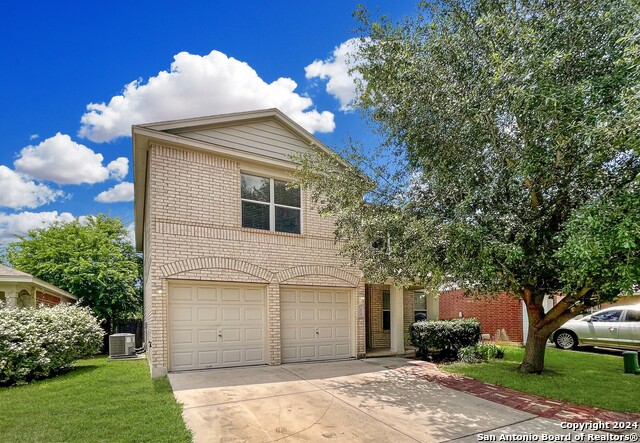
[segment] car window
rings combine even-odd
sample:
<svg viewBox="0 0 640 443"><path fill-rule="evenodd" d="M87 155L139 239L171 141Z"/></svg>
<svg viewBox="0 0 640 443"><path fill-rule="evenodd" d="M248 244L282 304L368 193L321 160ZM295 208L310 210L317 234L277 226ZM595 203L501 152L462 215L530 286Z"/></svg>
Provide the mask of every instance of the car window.
<svg viewBox="0 0 640 443"><path fill-rule="evenodd" d="M615 322L619 321L623 310L611 310L597 313L591 316L591 322Z"/></svg>
<svg viewBox="0 0 640 443"><path fill-rule="evenodd" d="M626 316L625 319L626 322L640 322L640 309L638 310L627 310Z"/></svg>

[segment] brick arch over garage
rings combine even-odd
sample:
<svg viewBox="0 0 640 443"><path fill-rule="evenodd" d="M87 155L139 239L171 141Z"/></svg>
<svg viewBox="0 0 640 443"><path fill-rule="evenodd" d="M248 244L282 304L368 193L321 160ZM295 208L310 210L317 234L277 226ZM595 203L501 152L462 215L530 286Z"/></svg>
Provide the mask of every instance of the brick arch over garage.
<svg viewBox="0 0 640 443"><path fill-rule="evenodd" d="M163 265L160 269L165 278L186 272L207 269L224 269L236 271L251 275L268 283L272 281L273 277L273 273L256 265L243 261L229 258L213 257L200 257L182 260Z"/></svg>
<svg viewBox="0 0 640 443"><path fill-rule="evenodd" d="M275 275L276 281L279 283L285 283L290 280L300 277L317 275L318 276L326 276L335 278L343 281L354 287L358 286L360 282L360 277L345 271L341 269L330 266L308 265L310 266L302 266L285 269Z"/></svg>

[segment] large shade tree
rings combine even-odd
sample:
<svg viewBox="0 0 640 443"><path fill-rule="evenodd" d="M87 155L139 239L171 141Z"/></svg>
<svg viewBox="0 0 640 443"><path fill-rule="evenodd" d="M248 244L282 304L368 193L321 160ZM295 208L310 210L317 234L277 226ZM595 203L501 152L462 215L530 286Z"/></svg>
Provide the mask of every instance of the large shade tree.
<svg viewBox="0 0 640 443"><path fill-rule="evenodd" d="M637 2L622 0L449 0L420 4L416 15L399 23L384 19L372 20L366 11L358 11L363 36L354 67L362 77L356 106L382 137L385 160L368 155L352 143L351 167L344 168L339 158L317 154L300 157L299 182L311 190L311 196L321 211L335 216L342 252L358 264L371 281L421 282L436 289L449 282L476 293L488 294L506 291L524 300L529 320L526 353L519 370L526 373L543 371L545 343L552 332L570 318L590 306L628 292L640 279L640 57L640 11ZM543 298L559 293L565 297L548 312L544 313Z"/></svg>
<svg viewBox="0 0 640 443"><path fill-rule="evenodd" d="M106 321L105 328L109 334L116 322L140 317L142 308L141 275L140 259L120 218L114 218L103 215L96 215L77 219L67 223L56 223L47 227L32 230L7 247L7 258L12 266L66 290L79 297L81 304L91 307L95 314Z"/></svg>

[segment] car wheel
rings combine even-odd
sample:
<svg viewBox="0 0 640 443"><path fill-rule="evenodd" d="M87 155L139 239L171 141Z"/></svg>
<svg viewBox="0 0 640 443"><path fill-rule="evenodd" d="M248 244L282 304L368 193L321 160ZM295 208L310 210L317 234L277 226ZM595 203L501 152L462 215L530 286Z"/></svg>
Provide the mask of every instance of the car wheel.
<svg viewBox="0 0 640 443"><path fill-rule="evenodd" d="M577 338L573 332L567 331L561 331L556 334L554 338L554 342L557 347L561 349L576 349L578 342Z"/></svg>

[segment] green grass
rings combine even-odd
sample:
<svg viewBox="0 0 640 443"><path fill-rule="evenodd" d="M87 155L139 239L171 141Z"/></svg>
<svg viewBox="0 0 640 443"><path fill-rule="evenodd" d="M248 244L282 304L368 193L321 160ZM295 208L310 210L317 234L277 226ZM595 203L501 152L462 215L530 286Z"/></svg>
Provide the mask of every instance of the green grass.
<svg viewBox="0 0 640 443"><path fill-rule="evenodd" d="M191 436L181 417L181 407L174 398L167 378L150 380L147 362L143 360L133 361L107 361L107 357L97 357L78 362L75 369L69 373L23 386L0 388L0 442L45 442L49 443L64 442L191 442Z"/></svg>
<svg viewBox="0 0 640 443"><path fill-rule="evenodd" d="M524 349L507 347L504 359L482 364L471 364L457 363L441 366L442 370L463 375L486 382L545 397L564 401L577 405L586 405L614 411L640 413L640 402L637 394L640 390L640 375L624 374L622 358L618 356L604 355L592 353L559 350L552 348L547 348L545 360L545 370L543 374L521 374L516 370L524 355Z"/></svg>

